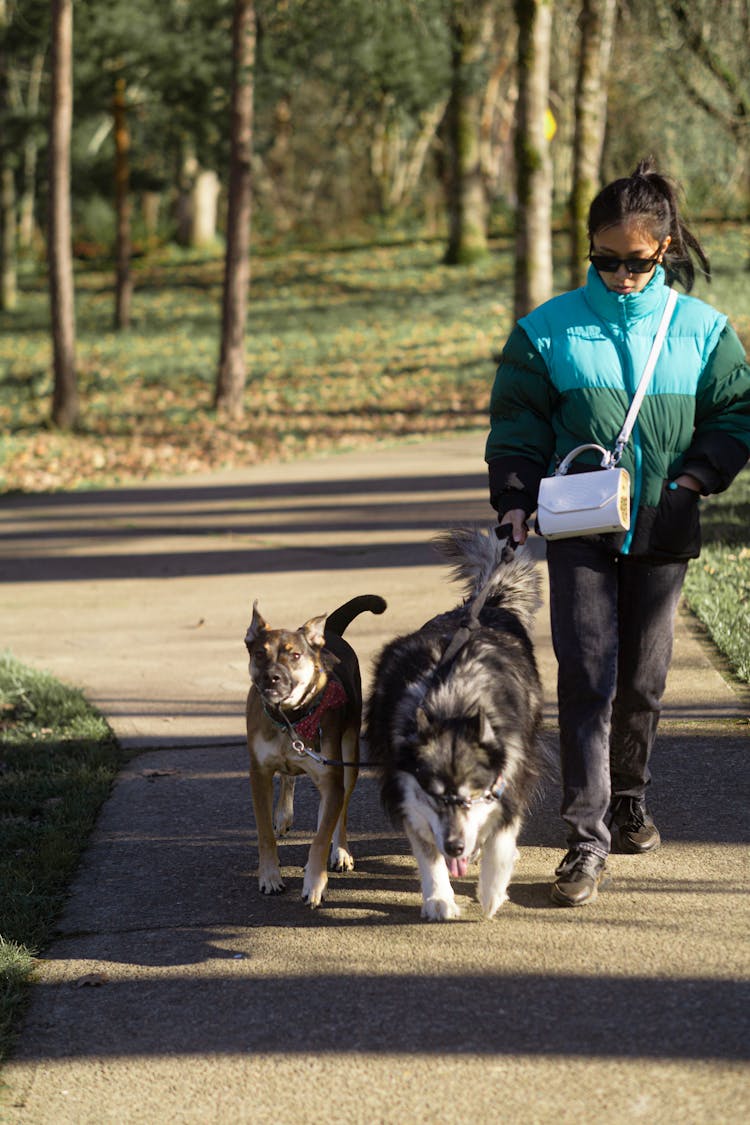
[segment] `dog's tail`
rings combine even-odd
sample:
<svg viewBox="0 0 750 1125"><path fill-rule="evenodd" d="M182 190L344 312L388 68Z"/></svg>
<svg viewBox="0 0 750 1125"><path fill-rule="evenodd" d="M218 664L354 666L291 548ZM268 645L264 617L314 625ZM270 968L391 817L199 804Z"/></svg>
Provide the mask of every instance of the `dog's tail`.
<svg viewBox="0 0 750 1125"><path fill-rule="evenodd" d="M486 605L506 608L518 618L527 630L531 627L535 615L541 604L540 579L534 563L527 555L510 555L504 542L499 540L492 529L489 534L478 527L457 527L440 534L432 540L436 548L450 563L453 579L463 582L467 599L472 600L487 587Z"/></svg>
<svg viewBox="0 0 750 1125"><path fill-rule="evenodd" d="M361 595L353 598L327 616L325 624L325 632L343 636L344 631L357 616L366 611L379 615L386 610L387 604L383 598L377 595Z"/></svg>

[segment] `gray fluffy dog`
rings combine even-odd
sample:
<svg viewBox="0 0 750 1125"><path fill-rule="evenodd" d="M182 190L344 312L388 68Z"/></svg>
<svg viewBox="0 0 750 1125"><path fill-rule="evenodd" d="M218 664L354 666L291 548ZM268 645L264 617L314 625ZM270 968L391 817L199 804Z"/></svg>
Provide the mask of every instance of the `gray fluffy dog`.
<svg viewBox="0 0 750 1125"><path fill-rule="evenodd" d="M403 827L419 867L423 897L422 916L430 920L446 920L459 916L450 878L466 876L469 863L481 855L478 896L485 917L492 918L504 901L517 855L516 840L544 763L539 736L542 693L529 632L539 603L539 577L533 564L521 553L517 558L493 532L460 528L439 537L435 543L453 565L454 576L464 581L468 599L456 608L431 619L419 631L395 639L384 648L376 662L374 685L365 711L369 755L382 771L382 802L396 825Z"/></svg>

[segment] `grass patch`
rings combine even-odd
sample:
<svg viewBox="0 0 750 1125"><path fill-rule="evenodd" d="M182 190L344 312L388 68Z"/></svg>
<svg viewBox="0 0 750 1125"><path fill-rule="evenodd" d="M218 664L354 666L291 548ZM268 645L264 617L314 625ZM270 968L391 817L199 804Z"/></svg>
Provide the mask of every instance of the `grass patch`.
<svg viewBox="0 0 750 1125"><path fill-rule="evenodd" d="M12 1031L20 1013L34 960L50 939L70 881L101 804L107 796L121 760L119 748L107 723L86 701L79 691L66 687L47 674L27 668L7 654L0 654L0 901L3 905L0 926L0 1059L6 1055L12 1043Z"/></svg>
<svg viewBox="0 0 750 1125"><path fill-rule="evenodd" d="M80 427L75 435L56 434L47 427L52 391L48 307L42 280L22 295L20 313L0 316L0 434L0 490L41 490L110 484L160 475L219 469L484 426L494 366L492 359L510 325L511 256L501 243L486 262L459 270L441 265L441 244L421 243L324 251L300 251L255 257L246 338L248 378L243 422L218 421L211 407L219 348L221 262L171 254L138 264L135 282L133 329L125 333L112 332L112 270L86 266L76 276L78 382L83 406Z"/></svg>
<svg viewBox="0 0 750 1125"><path fill-rule="evenodd" d="M700 558L690 563L684 590L686 602L703 624L739 679L750 684L750 546L747 541L750 524L750 469L745 468L727 491L703 501L701 515L704 544Z"/></svg>

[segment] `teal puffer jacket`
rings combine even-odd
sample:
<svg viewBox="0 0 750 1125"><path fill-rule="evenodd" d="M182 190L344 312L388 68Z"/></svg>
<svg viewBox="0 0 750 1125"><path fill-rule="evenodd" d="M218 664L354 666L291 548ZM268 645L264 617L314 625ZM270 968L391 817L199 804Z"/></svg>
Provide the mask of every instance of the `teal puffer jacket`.
<svg viewBox="0 0 750 1125"><path fill-rule="evenodd" d="M539 482L572 448L590 441L612 450L648 355L667 296L664 270L658 266L649 284L639 293L621 295L608 290L592 266L585 286L550 300L519 321L503 351L491 396L491 428L487 444L491 500L500 515L519 507L529 515L535 508ZM725 489L750 455L750 373L742 345L722 314L700 300L680 294L662 350L621 465L631 473L633 520L629 534L608 537L620 552L670 558L696 557L700 548L697 494L686 489L670 489L668 483L685 471L700 480L704 495ZM600 456L594 450L576 459L572 472L599 467Z"/></svg>

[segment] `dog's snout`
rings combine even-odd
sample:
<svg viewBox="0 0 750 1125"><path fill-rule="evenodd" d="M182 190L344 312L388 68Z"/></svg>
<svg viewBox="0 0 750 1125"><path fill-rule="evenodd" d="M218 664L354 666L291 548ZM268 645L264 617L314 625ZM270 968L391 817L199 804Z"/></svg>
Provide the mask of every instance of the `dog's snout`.
<svg viewBox="0 0 750 1125"><path fill-rule="evenodd" d="M288 673L284 668L278 665L274 665L263 669L256 682L262 694L269 700L276 701L286 697L290 692L293 682Z"/></svg>
<svg viewBox="0 0 750 1125"><path fill-rule="evenodd" d="M282 696L286 695L289 687L288 681L279 674L269 674L264 676L261 682L261 691L269 697Z"/></svg>
<svg viewBox="0 0 750 1125"><path fill-rule="evenodd" d="M462 855L464 850L464 841L462 837L456 836L449 836L445 841L445 850L447 855L454 857L458 857Z"/></svg>

